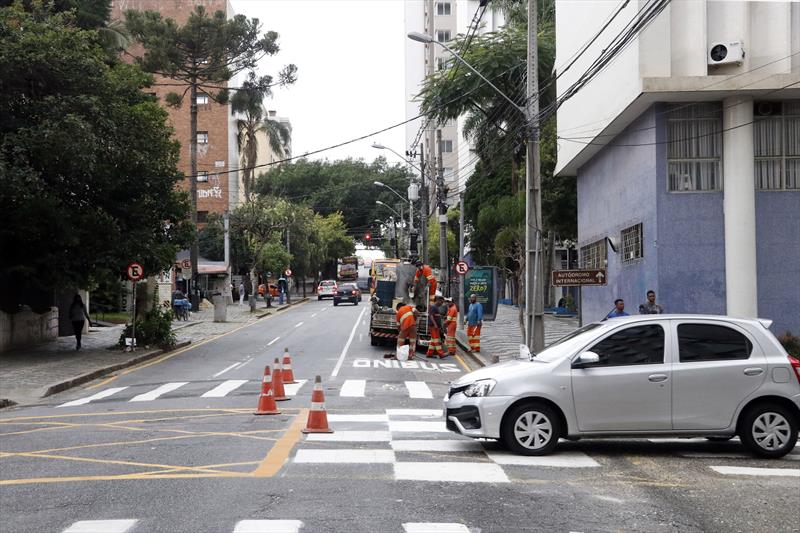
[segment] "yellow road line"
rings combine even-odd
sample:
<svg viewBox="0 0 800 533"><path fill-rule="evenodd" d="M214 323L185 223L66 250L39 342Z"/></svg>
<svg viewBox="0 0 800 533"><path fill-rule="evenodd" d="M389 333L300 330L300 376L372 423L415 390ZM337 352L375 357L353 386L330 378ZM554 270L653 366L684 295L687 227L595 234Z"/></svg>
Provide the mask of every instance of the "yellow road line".
<svg viewBox="0 0 800 533"><path fill-rule="evenodd" d="M253 408L186 408L182 409L164 409L144 410L94 413L76 413L22 417L0 420L0 425L7 424L15 424L21 421L32 420L43 420L67 418L93 417L102 416L113 416L137 414L166 413L195 412L204 412L208 413L213 412L234 414L251 413ZM128 421L119 421L123 423ZM142 419L145 420L153 420L151 419Z"/></svg>
<svg viewBox="0 0 800 533"><path fill-rule="evenodd" d="M69 456L35 453L17 453L15 456L33 458L41 458L70 461L95 463L115 465L133 466L149 468L164 469L183 471L211 473L220 473L223 471L176 465L167 465L139 462L99 459Z"/></svg>
<svg viewBox="0 0 800 533"><path fill-rule="evenodd" d="M86 387L86 389L92 389L104 386L120 377L139 370L158 364L171 358L202 346L211 342L215 341L249 327L253 326L278 315L278 313L274 313L260 319L244 324L229 331L199 342L165 355L152 361L149 361L129 368L99 383ZM292 305L295 306L303 305L309 300Z"/></svg>
<svg viewBox="0 0 800 533"><path fill-rule="evenodd" d="M227 472L220 471L220 473L211 473L207 474L197 473L188 473L149 475L143 473L119 475L84 476L62 477L31 478L6 480L0 480L0 486L13 485L34 484L75 482L84 481L104 481L127 480L158 479L187 479L210 478L237 478L249 476L250 475L245 473Z"/></svg>
<svg viewBox="0 0 800 533"><path fill-rule="evenodd" d="M301 437L301 432L307 417L308 409L302 409L284 435L280 438L255 470L249 474L255 477L272 477L278 472L288 458L292 450Z"/></svg>
<svg viewBox="0 0 800 533"><path fill-rule="evenodd" d="M472 370L466 363L462 358L460 355L456 354L454 357L467 372L471 372Z"/></svg>

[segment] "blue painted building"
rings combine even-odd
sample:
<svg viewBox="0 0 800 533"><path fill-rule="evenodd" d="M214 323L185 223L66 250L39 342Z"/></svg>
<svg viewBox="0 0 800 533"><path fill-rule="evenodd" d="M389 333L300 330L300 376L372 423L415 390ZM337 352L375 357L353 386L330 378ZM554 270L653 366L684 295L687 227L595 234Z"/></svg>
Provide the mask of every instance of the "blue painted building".
<svg viewBox="0 0 800 533"><path fill-rule="evenodd" d="M607 268L608 286L583 288L581 306L585 322L602 318L612 309L615 298L624 298L627 312L635 314L651 288L667 312L756 316L773 320L772 332L800 331L800 60L800 7L799 3L699 2L672 4L606 70L561 107L558 118L559 154L557 174L578 176L578 243L582 268ZM617 3L567 1L557 3L557 55L569 58L587 39L598 20L605 20ZM737 34L748 51L739 60L715 64L708 52L727 32ZM589 63L612 41L613 31L585 53ZM583 72L579 65L575 72L559 79L559 93Z"/></svg>

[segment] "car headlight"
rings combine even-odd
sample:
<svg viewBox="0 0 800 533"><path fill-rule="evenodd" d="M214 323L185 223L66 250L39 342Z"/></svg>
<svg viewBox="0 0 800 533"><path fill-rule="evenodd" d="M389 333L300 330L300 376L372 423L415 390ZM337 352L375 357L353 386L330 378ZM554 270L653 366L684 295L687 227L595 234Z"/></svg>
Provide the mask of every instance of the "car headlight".
<svg viewBox="0 0 800 533"><path fill-rule="evenodd" d="M477 381L469 385L464 391L464 395L470 397L481 397L488 396L494 388L496 384L496 381L492 379L486 379Z"/></svg>

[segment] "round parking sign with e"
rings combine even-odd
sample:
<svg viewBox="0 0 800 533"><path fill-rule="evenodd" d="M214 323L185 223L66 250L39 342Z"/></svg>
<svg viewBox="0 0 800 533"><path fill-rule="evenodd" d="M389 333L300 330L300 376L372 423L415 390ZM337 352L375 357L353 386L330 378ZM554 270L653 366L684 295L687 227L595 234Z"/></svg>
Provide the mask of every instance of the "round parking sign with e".
<svg viewBox="0 0 800 533"><path fill-rule="evenodd" d="M459 261L456 265L455 269L458 274L462 275L466 274L469 270L469 268L468 264L464 261Z"/></svg>
<svg viewBox="0 0 800 533"><path fill-rule="evenodd" d="M285 276L290 277L292 274L292 270L288 268L284 271Z"/></svg>
<svg viewBox="0 0 800 533"><path fill-rule="evenodd" d="M128 279L132 281L136 281L141 280L144 276L144 271L142 265L134 262L127 266L127 275Z"/></svg>

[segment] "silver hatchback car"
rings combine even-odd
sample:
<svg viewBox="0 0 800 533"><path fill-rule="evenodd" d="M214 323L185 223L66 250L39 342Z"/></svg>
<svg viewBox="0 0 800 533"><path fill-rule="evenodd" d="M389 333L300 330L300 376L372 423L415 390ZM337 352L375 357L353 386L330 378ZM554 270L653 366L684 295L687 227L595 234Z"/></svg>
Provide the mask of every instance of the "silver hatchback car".
<svg viewBox="0 0 800 533"><path fill-rule="evenodd" d="M560 438L640 436L683 436L725 440L737 435L755 455L774 459L789 453L796 444L800 422L800 361L788 355L769 329L771 321L700 315L646 315L611 319L586 325L531 357L488 366L468 374L453 382L445 399L445 416L448 429L469 437L498 439L514 452L527 455L544 455L553 451Z"/></svg>

